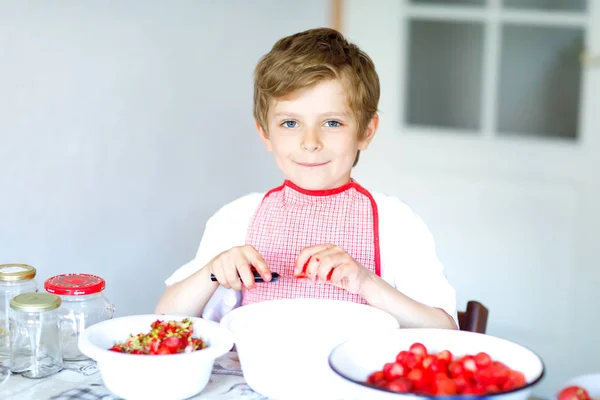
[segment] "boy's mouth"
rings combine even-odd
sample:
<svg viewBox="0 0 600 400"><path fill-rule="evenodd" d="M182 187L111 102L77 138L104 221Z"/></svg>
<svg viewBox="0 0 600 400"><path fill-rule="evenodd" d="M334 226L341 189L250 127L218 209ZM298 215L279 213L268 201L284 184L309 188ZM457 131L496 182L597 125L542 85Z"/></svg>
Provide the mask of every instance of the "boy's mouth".
<svg viewBox="0 0 600 400"><path fill-rule="evenodd" d="M325 165L329 163L329 161L325 162L319 163L312 163L294 162L298 165L305 167L312 168L321 166Z"/></svg>

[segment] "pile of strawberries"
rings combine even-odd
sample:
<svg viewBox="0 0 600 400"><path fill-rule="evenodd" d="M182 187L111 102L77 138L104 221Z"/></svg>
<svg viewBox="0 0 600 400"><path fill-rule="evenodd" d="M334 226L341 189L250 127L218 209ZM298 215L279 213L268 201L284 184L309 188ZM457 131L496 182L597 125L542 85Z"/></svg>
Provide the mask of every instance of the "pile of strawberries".
<svg viewBox="0 0 600 400"><path fill-rule="evenodd" d="M483 395L509 391L524 386L526 382L523 373L512 369L500 362L492 360L488 354L481 352L477 354L454 357L450 351L446 350L436 353L428 353L426 347L420 343L413 343L408 351L401 351L397 354L395 362L386 363L382 370L372 373L368 378L368 384L396 392L443 396L462 395Z"/></svg>
<svg viewBox="0 0 600 400"><path fill-rule="evenodd" d="M151 325L151 329L149 333L140 333L136 335L132 335L123 343L117 343L108 350L118 352L132 354L160 355L171 354L186 353L206 348L207 344L200 338L192 337L193 331L193 324L191 320L187 318L180 321L171 320L167 322L159 320L154 321Z"/></svg>

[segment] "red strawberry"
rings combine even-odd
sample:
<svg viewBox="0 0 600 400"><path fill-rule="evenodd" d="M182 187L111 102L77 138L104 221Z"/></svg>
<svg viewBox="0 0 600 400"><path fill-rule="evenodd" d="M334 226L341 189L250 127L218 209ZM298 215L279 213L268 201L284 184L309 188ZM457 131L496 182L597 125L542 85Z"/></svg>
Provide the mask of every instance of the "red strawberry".
<svg viewBox="0 0 600 400"><path fill-rule="evenodd" d="M500 362L494 362L487 368L490 368L492 372L492 377L494 383L500 386L504 384L507 380L509 376L509 368L504 364Z"/></svg>
<svg viewBox="0 0 600 400"><path fill-rule="evenodd" d="M409 351L414 354L416 358L418 363L422 362L423 359L428 355L426 347L423 344L419 343L415 343L410 346Z"/></svg>
<svg viewBox="0 0 600 400"><path fill-rule="evenodd" d="M404 361L404 365L410 370L411 370L415 368L420 364L420 360L418 360L416 355L412 352L408 352L405 357Z"/></svg>
<svg viewBox="0 0 600 400"><path fill-rule="evenodd" d="M407 369L404 365L397 363L389 363L384 366L384 367L383 371L387 380L390 381L400 377L404 377L408 373Z"/></svg>
<svg viewBox="0 0 600 400"><path fill-rule="evenodd" d="M449 374L454 378L457 378L463 376L464 369L461 363L459 362L452 362L448 367Z"/></svg>
<svg viewBox="0 0 600 400"><path fill-rule="evenodd" d="M170 336L163 340L162 345L172 350L176 350L181 347L181 342L179 338L175 336Z"/></svg>
<svg viewBox="0 0 600 400"><path fill-rule="evenodd" d="M474 375L477 370L477 365L473 356L464 356L461 360L462 365L464 372L467 376L471 376Z"/></svg>
<svg viewBox="0 0 600 400"><path fill-rule="evenodd" d="M457 393L457 387L456 382L449 378L445 378L443 379L438 379L436 382L436 387L437 389L436 394L441 396L448 395L453 395Z"/></svg>
<svg viewBox="0 0 600 400"><path fill-rule="evenodd" d="M382 371L377 371L369 375L368 380L369 383L375 383L382 380L385 380L384 372Z"/></svg>
<svg viewBox="0 0 600 400"><path fill-rule="evenodd" d="M437 358L442 361L446 363L446 364L450 364L450 362L452 362L453 357L452 353L448 350L443 350L437 354Z"/></svg>
<svg viewBox="0 0 600 400"><path fill-rule="evenodd" d="M587 400L591 398L587 390L581 387L577 386L570 386L561 390L558 396L558 400Z"/></svg>
<svg viewBox="0 0 600 400"><path fill-rule="evenodd" d="M306 278L306 273L308 265L311 259L311 257L309 257L309 258L305 263L303 266L303 270L294 276L299 279Z"/></svg>
<svg viewBox="0 0 600 400"><path fill-rule="evenodd" d="M396 362L401 363L399 364L404 364L406 360L406 358L409 353L410 352L406 351L403 350L398 353L396 357Z"/></svg>
<svg viewBox="0 0 600 400"><path fill-rule="evenodd" d="M432 355L428 355L423 359L422 364L423 368L428 369L433 363L433 362L437 360L437 358L436 357Z"/></svg>
<svg viewBox="0 0 600 400"><path fill-rule="evenodd" d="M468 386L469 384L465 378L461 376L460 376L453 379L455 383L458 394L459 393L463 392Z"/></svg>
<svg viewBox="0 0 600 400"><path fill-rule="evenodd" d="M407 376L408 379L414 382L418 382L422 380L424 376L423 371L424 370L418 369L414 369L410 371Z"/></svg>
<svg viewBox="0 0 600 400"><path fill-rule="evenodd" d="M151 338L148 342L148 350L150 354L156 354L160 345L160 340L157 338Z"/></svg>
<svg viewBox="0 0 600 400"><path fill-rule="evenodd" d="M391 381L386 384L385 385L386 388L392 391L400 393L405 393L409 392L412 388L412 386L413 386L411 381L405 378L398 378L396 379Z"/></svg>
<svg viewBox="0 0 600 400"><path fill-rule="evenodd" d="M489 366L491 363L491 358L487 353L481 352L475 356L475 362L477 366L477 367L482 368Z"/></svg>

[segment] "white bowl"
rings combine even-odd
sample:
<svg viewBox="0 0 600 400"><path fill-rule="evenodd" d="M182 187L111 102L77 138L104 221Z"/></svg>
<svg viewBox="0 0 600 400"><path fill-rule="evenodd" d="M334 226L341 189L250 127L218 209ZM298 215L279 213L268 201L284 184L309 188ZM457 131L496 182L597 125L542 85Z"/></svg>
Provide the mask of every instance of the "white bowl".
<svg viewBox="0 0 600 400"><path fill-rule="evenodd" d="M331 368L343 378L359 387L366 389L373 395L368 398L387 398L391 399L408 398L420 399L434 397L412 394L394 393L385 389L372 387L364 383L370 374L381 369L385 363L393 361L400 350L408 350L411 344L418 342L424 344L429 352L437 352L447 349L455 356L485 352L489 354L493 360L502 362L511 368L522 372L525 376L527 384L522 388L506 392L481 396L505 400L527 399L535 385L544 377L544 366L540 357L530 350L516 343L492 336L464 331L437 329L402 329L392 332L384 332L369 336L353 338L336 347L331 353L329 360ZM451 396L455 399L462 396Z"/></svg>
<svg viewBox="0 0 600 400"><path fill-rule="evenodd" d="M266 301L237 308L225 316L221 322L222 326L232 331L246 382L253 390L267 397L275 399L288 399L347 398L354 388L336 375L328 366L328 355L334 347L355 334L380 332L387 330L392 331L398 328L398 321L388 313L370 306L339 300L301 299L287 299Z"/></svg>
<svg viewBox="0 0 600 400"><path fill-rule="evenodd" d="M193 336L202 338L208 344L207 348L189 353L166 355L137 355L114 352L107 350L117 342L126 341L130 334L147 333L151 328L151 323L158 319L166 321L173 320L183 320L185 316L152 314L148 315L127 316L104 321L91 326L84 331L79 340L79 348L82 353L96 361L106 387L115 394L128 400L145 399L185 399L202 391L209 381L215 359L231 350L233 342L230 332L220 327L217 323L199 318L187 317L192 320L194 331Z"/></svg>

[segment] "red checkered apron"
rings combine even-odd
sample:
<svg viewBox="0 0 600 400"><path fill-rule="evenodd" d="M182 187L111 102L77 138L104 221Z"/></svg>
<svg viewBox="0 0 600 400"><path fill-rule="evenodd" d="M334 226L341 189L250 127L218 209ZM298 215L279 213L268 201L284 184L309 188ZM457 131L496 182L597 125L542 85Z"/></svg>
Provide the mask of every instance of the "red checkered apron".
<svg viewBox="0 0 600 400"><path fill-rule="evenodd" d="M252 218L247 232L246 243L253 246L262 256L272 271L287 276L292 276L296 258L305 247L314 245L331 243L342 248L357 261L371 271L380 276L380 262L377 206L371 194L354 181L337 189L318 191L309 191L299 188L288 180L283 185L268 192ZM317 298L345 300L366 304L363 298L330 284L309 285L304 279L282 279L277 282L271 283L259 284L251 291L243 289L243 305L273 299L302 298Z"/></svg>

